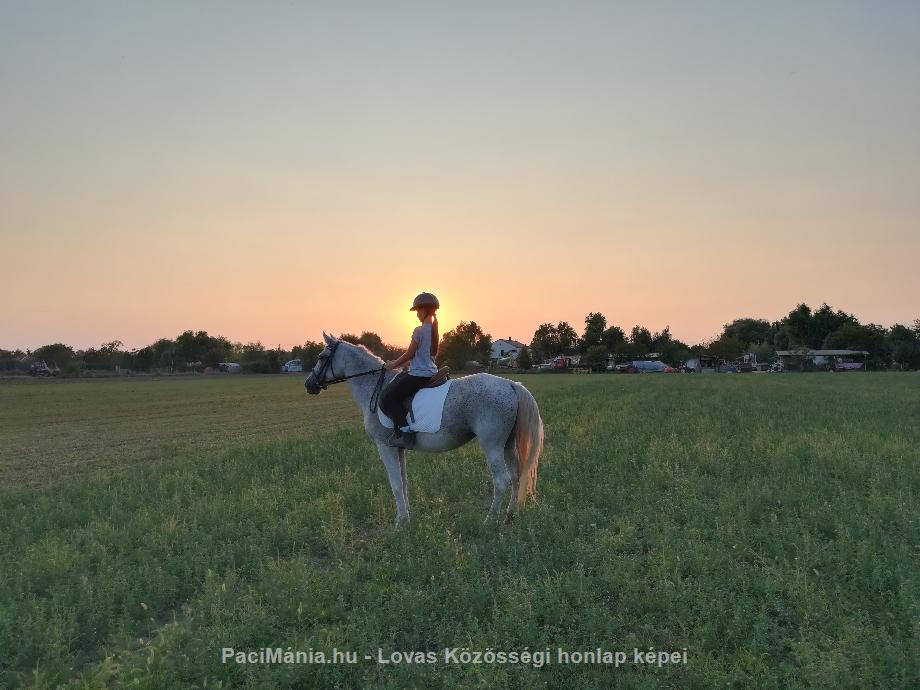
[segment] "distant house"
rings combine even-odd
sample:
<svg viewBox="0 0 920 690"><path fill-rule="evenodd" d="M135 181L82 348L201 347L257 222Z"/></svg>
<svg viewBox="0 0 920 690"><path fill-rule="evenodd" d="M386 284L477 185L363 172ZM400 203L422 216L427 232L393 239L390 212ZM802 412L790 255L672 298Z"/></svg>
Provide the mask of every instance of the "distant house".
<svg viewBox="0 0 920 690"><path fill-rule="evenodd" d="M491 346L490 359L496 361L509 357L516 358L520 351L526 345L510 338L504 339L500 339L492 342Z"/></svg>

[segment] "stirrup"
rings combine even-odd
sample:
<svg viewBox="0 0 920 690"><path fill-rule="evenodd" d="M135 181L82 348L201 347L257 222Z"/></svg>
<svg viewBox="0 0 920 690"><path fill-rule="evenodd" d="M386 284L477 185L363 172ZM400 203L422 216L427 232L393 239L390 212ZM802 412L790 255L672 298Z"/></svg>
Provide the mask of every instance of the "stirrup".
<svg viewBox="0 0 920 690"><path fill-rule="evenodd" d="M387 441L387 445L390 447L406 449L410 449L414 448L416 437L416 433L411 431L405 432L401 432L398 436L395 431Z"/></svg>

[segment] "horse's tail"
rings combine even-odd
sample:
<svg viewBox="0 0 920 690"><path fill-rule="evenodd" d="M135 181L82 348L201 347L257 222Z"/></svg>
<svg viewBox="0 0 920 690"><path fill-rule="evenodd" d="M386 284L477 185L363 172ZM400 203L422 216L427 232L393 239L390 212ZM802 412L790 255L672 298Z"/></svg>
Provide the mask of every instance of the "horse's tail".
<svg viewBox="0 0 920 690"><path fill-rule="evenodd" d="M543 449L544 435L543 424L537 403L531 393L520 383L513 384L518 400L518 407L515 425L513 430L518 456L518 483L516 501L518 509L523 506L528 496L536 497L536 482L539 458Z"/></svg>

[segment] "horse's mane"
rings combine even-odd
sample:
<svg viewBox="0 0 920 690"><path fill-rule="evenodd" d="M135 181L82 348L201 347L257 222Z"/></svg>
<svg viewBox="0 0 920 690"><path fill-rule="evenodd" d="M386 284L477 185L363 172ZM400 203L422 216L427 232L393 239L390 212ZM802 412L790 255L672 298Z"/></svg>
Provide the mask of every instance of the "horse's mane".
<svg viewBox="0 0 920 690"><path fill-rule="evenodd" d="M384 360L369 350L365 345L361 344L352 343L348 341L340 341L346 344L357 350L361 351L366 354L373 359L380 363L382 363Z"/></svg>

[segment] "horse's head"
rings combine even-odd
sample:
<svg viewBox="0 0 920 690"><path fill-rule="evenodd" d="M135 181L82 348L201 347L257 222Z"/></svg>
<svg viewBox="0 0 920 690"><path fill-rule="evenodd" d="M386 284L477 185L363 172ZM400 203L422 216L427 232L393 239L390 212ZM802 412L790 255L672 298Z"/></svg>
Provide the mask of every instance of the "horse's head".
<svg viewBox="0 0 920 690"><path fill-rule="evenodd" d="M306 379L304 384L308 393L314 395L319 394L321 390L325 388L327 383L336 379L335 368L342 355L342 351L340 347L341 341L324 333L323 336L326 346L319 355L315 365Z"/></svg>

